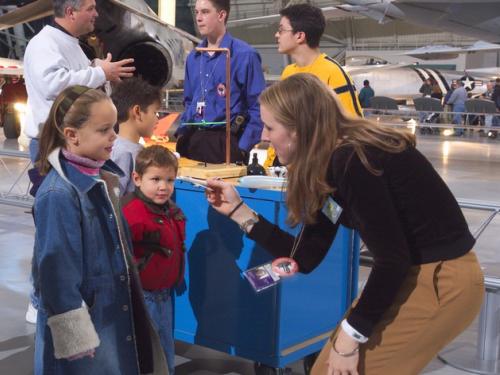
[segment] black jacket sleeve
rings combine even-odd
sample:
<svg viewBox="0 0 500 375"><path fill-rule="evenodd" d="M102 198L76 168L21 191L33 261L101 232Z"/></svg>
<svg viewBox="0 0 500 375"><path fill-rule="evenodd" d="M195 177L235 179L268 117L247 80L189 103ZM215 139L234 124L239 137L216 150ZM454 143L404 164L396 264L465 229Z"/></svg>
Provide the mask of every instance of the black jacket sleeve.
<svg viewBox="0 0 500 375"><path fill-rule="evenodd" d="M309 273L321 263L325 256L336 234L338 227L338 221L335 225L322 213L318 213L316 223L311 225L306 225L301 239L296 251L294 258L297 262L299 266L299 271L303 273ZM259 222L254 225L248 237L255 241L269 252L275 257L289 257L294 241L295 237L278 227L259 215Z"/></svg>

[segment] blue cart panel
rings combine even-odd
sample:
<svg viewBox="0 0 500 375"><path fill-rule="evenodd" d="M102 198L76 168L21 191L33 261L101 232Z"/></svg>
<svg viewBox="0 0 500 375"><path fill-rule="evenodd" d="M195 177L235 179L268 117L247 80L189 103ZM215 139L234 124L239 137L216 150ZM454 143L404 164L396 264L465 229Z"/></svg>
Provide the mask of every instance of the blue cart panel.
<svg viewBox="0 0 500 375"><path fill-rule="evenodd" d="M271 256L262 248L246 237L235 223L226 217L219 214L208 205L203 190L188 183L177 181L175 199L186 215L187 225L185 283L178 288L175 304L175 339L207 347L275 367L283 367L320 349L348 308L357 292L358 262L359 243L353 231L343 227L339 229L334 244L320 266L308 275L299 274L259 293L255 293L241 272L272 260ZM290 229L285 223L287 213L284 201L284 193L276 191L239 188L239 193L249 206L272 222L294 233L298 233L298 228Z"/></svg>

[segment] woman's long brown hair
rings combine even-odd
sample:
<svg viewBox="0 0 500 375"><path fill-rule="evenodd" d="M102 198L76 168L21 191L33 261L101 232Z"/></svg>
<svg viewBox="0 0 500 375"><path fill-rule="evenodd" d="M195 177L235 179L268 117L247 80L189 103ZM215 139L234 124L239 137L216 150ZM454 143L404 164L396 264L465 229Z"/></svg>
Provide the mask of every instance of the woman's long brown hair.
<svg viewBox="0 0 500 375"><path fill-rule="evenodd" d="M415 137L410 133L380 125L364 118L348 116L343 110L334 92L316 77L310 74L302 73L294 75L267 88L260 96L260 104L271 112L276 121L295 134L296 143L288 165L287 203L289 224L296 225L301 222L309 224L314 222L317 213L323 206L327 198L333 191L327 180L327 173L332 155L336 148L351 145L365 167L372 173L378 175L383 172L374 168L366 157L365 146L373 146L388 152L397 153L415 144Z"/></svg>
<svg viewBox="0 0 500 375"><path fill-rule="evenodd" d="M66 142L64 136L63 130L67 127L71 127L77 129L81 128L86 123L90 116L91 112L91 105L105 99L110 100L103 91L95 89L89 89L82 86L72 86L62 91L55 99L41 133L40 140L39 159L36 164L41 175L47 174L51 168L48 157L52 151L58 147L64 147ZM76 96L74 92L78 93L76 100L72 101L72 97Z"/></svg>

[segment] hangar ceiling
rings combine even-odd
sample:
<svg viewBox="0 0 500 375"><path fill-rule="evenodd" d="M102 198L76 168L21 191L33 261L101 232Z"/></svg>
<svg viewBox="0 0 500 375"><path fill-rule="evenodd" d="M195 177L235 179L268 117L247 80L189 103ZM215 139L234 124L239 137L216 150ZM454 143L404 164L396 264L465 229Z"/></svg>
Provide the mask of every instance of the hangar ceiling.
<svg viewBox="0 0 500 375"><path fill-rule="evenodd" d="M391 22L381 26L374 20L361 16L357 16L350 13L338 12L338 14L328 19L327 26L323 43L354 50L361 49L412 49L431 44L449 44L457 46L471 45L475 39L468 38L458 35L420 26L416 26L400 21ZM280 9L288 3L298 3L304 1L268 0L259 1L253 0L236 0L231 2L231 10L229 21L273 15L278 13ZM264 22L247 23L241 26L228 24L230 31L236 36L244 39L250 43L259 45L274 44L274 35L279 21L278 17ZM317 0L309 2L322 8L333 6L333 0ZM195 1L190 0L189 5L193 9Z"/></svg>

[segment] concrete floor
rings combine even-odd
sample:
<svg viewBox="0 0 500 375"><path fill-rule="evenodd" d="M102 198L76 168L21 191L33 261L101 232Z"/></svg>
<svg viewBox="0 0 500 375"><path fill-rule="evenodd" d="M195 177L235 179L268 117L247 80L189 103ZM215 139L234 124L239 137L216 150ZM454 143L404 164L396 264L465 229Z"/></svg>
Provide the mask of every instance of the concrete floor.
<svg viewBox="0 0 500 375"><path fill-rule="evenodd" d="M31 216L26 209L4 205L0 205L0 374L12 375L32 374L33 342L34 326L25 322L24 316L28 300L29 288L28 275L32 251L34 230ZM462 199L487 201L500 204L500 140L489 140L475 136L461 139L446 139L429 136L420 136L418 142L418 147L427 156L444 179L457 198ZM177 343L177 374L237 374L248 375L253 374L253 363L204 348ZM500 218L496 217L478 240L476 250L482 263L499 263L500 256L496 234L500 231ZM26 160L0 157L0 192L5 192L26 164ZM467 373L446 365L435 358L422 373L436 375L458 375ZM477 322L476 322L451 345L463 344L475 347ZM488 213L467 209L464 212L473 232L487 216ZM0 135L0 149L13 149L18 147L17 142L7 141ZM298 362L289 366L289 374L304 374L302 363ZM27 185L25 177L13 191L21 195L26 191ZM360 273L360 284L365 280L369 271L363 268Z"/></svg>

